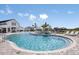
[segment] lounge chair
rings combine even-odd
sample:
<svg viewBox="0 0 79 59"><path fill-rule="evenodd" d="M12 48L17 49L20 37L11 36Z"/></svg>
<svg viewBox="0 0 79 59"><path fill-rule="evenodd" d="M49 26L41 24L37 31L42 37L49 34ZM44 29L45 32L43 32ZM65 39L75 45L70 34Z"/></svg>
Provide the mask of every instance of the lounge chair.
<svg viewBox="0 0 79 59"><path fill-rule="evenodd" d="M78 35L79 33L79 31L77 31L76 30L75 35Z"/></svg>
<svg viewBox="0 0 79 59"><path fill-rule="evenodd" d="M74 32L76 31L72 31L67 35L74 36L75 36L79 34L79 32L78 31Z"/></svg>
<svg viewBox="0 0 79 59"><path fill-rule="evenodd" d="M65 34L67 34L65 35L69 34L69 32L68 30Z"/></svg>
<svg viewBox="0 0 79 59"><path fill-rule="evenodd" d="M67 31L65 34L66 35L74 35L75 32L73 31L69 32L71 31Z"/></svg>
<svg viewBox="0 0 79 59"><path fill-rule="evenodd" d="M72 31L68 34L70 35L74 35L75 33L76 32Z"/></svg>

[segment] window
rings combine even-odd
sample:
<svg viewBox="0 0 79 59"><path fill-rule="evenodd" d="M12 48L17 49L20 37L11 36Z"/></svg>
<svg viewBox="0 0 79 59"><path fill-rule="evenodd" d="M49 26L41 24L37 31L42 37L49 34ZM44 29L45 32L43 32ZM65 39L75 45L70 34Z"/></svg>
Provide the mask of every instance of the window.
<svg viewBox="0 0 79 59"><path fill-rule="evenodd" d="M5 21L4 23L0 23L0 25L6 25Z"/></svg>
<svg viewBox="0 0 79 59"><path fill-rule="evenodd" d="M16 23L15 22L11 22L13 23L11 24L16 26Z"/></svg>

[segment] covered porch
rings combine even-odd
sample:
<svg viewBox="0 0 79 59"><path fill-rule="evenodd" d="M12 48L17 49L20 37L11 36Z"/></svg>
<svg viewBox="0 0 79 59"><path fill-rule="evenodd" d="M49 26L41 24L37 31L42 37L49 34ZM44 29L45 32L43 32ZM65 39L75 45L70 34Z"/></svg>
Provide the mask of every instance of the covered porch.
<svg viewBox="0 0 79 59"><path fill-rule="evenodd" d="M1 27L0 29L0 33L5 33L12 32L16 32L17 31L16 27Z"/></svg>

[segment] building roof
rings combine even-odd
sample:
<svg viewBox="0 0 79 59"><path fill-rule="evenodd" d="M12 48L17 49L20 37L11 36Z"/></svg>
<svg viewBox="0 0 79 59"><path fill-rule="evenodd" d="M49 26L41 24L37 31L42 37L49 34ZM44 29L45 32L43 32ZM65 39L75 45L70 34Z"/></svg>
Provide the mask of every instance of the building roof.
<svg viewBox="0 0 79 59"><path fill-rule="evenodd" d="M6 20L0 21L0 23L7 22L15 19L8 19L10 20Z"/></svg>

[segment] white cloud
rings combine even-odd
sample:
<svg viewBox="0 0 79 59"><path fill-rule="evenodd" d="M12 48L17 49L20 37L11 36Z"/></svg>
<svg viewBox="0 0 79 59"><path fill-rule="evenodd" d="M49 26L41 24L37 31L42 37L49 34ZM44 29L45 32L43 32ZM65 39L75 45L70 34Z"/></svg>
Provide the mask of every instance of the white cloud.
<svg viewBox="0 0 79 59"><path fill-rule="evenodd" d="M0 13L3 14L6 12L4 10L0 10Z"/></svg>
<svg viewBox="0 0 79 59"><path fill-rule="evenodd" d="M23 14L21 13L17 13L18 16L23 17Z"/></svg>
<svg viewBox="0 0 79 59"><path fill-rule="evenodd" d="M23 17L29 16L29 14L27 13L19 13L21 12L17 13L18 16Z"/></svg>
<svg viewBox="0 0 79 59"><path fill-rule="evenodd" d="M67 14L74 14L76 12L71 11L67 11Z"/></svg>
<svg viewBox="0 0 79 59"><path fill-rule="evenodd" d="M14 12L12 10L8 9L6 9L7 13L8 14L12 14Z"/></svg>
<svg viewBox="0 0 79 59"><path fill-rule="evenodd" d="M27 13L25 13L24 16L29 16L29 14Z"/></svg>
<svg viewBox="0 0 79 59"><path fill-rule="evenodd" d="M32 22L33 21L36 19L36 16L31 14L30 16L29 14L29 18Z"/></svg>
<svg viewBox="0 0 79 59"><path fill-rule="evenodd" d="M40 15L40 19L45 20L47 20L48 16L47 14L40 14L39 17Z"/></svg>
<svg viewBox="0 0 79 59"><path fill-rule="evenodd" d="M0 11L1 14L12 14L14 12L8 7L10 6L6 5L6 8L1 10Z"/></svg>
<svg viewBox="0 0 79 59"><path fill-rule="evenodd" d="M12 14L13 12L7 4L6 6L6 11L5 9L6 13L7 14Z"/></svg>

